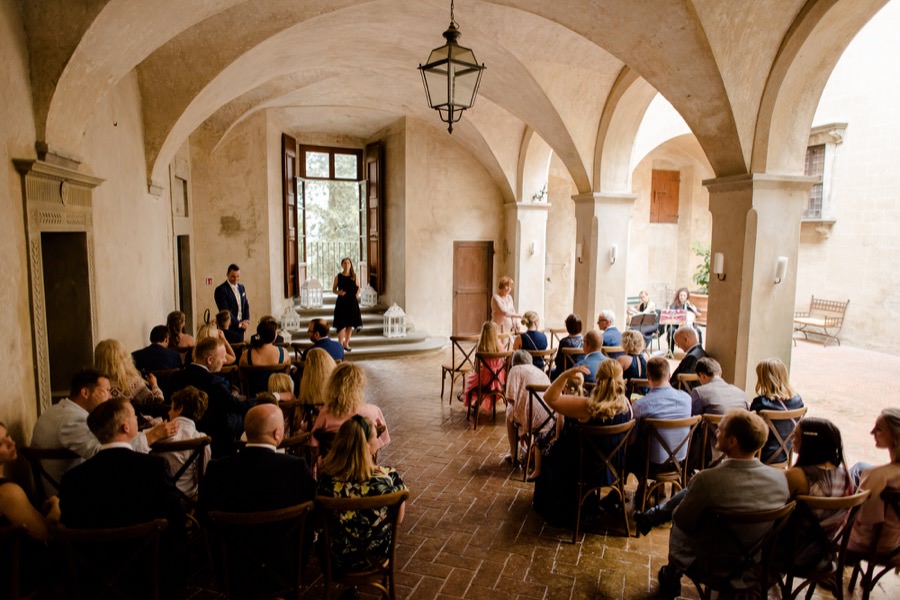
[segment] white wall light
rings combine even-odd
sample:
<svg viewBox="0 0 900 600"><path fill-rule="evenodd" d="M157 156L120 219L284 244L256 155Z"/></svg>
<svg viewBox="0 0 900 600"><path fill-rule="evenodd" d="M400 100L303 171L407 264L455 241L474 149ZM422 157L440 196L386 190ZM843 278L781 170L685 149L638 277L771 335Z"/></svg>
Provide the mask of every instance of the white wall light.
<svg viewBox="0 0 900 600"><path fill-rule="evenodd" d="M775 273L774 284L780 284L785 276L787 271L788 263L788 257L783 256L779 256L776 260L775 269Z"/></svg>
<svg viewBox="0 0 900 600"><path fill-rule="evenodd" d="M724 271L724 253L718 252L713 254L712 271L716 276L719 281L723 281L726 279L726 275Z"/></svg>
<svg viewBox="0 0 900 600"><path fill-rule="evenodd" d="M616 263L617 255L617 245L614 244L610 247L609 252L609 261L611 265L615 264Z"/></svg>

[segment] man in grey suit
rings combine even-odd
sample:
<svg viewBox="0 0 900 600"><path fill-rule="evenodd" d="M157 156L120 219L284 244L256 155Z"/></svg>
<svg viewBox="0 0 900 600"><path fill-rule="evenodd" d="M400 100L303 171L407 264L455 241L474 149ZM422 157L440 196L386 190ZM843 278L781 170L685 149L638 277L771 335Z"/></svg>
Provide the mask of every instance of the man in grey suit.
<svg viewBox="0 0 900 600"><path fill-rule="evenodd" d="M712 414L723 415L732 409L739 408L745 409L749 408L745 392L740 388L724 381L721 376L722 372L721 366L714 358L704 357L697 361L696 372L701 384L691 391L692 407L692 415Z"/></svg>

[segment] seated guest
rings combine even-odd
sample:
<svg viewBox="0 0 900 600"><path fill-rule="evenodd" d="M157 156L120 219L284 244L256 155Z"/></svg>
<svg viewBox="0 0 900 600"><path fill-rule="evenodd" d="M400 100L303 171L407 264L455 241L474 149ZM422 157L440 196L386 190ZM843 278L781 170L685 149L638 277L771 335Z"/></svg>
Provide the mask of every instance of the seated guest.
<svg viewBox="0 0 900 600"><path fill-rule="evenodd" d="M606 357L602 352L602 339L600 335L597 331L591 330L585 334L583 341L583 347L585 354L576 362L576 366L582 366L587 368L587 372L584 373L584 381L590 383L595 382L595 376L600 364Z"/></svg>
<svg viewBox="0 0 900 600"><path fill-rule="evenodd" d="M686 353L670 378L670 385L674 387L678 387L678 375L683 374L692 374L696 372L696 364L699 359L707 356L706 352L698 342L697 331L691 327L686 326L682 326L674 333L674 343Z"/></svg>
<svg viewBox="0 0 900 600"><path fill-rule="evenodd" d="M136 368L141 372L148 372L182 368L183 362L178 353L168 348L168 331L165 325L156 325L150 332L150 345L131 354Z"/></svg>
<svg viewBox="0 0 900 600"><path fill-rule="evenodd" d="M530 354L524 350L518 350L513 353L511 367L507 379L505 396L510 404L506 412L507 434L510 449L510 453L503 458L515 467L518 463L518 450L520 434L524 437L527 432L535 431L538 452L535 453L534 470L531 476L537 476L540 472L540 451L553 431L555 423L554 419L548 419L549 415L545 408L538 402L533 402L527 389L527 385L550 385L549 379L544 371L533 364ZM529 403L531 403L531 419L529 422Z"/></svg>
<svg viewBox="0 0 900 600"><path fill-rule="evenodd" d="M371 447L376 436L374 424L361 415L354 415L340 426L330 452L326 456L322 464L317 490L319 496L343 498L372 497L396 492L407 489L398 473L392 468L373 464ZM386 522L386 509L373 509L342 514L329 548L335 567L341 570L358 570L377 564L387 558L391 532L390 524ZM401 505L397 521L403 522L405 505ZM359 557L364 554L369 560L363 563ZM366 548L359 547L361 540L365 540Z"/></svg>
<svg viewBox="0 0 900 600"><path fill-rule="evenodd" d="M687 326L696 329L695 323L696 317L700 315L701 311L694 304L689 301L690 293L687 288L683 287L676 291L675 296L668 309L685 311L686 317L686 321L684 326ZM668 348L673 351L673 338L676 328L673 324L667 327L668 335ZM699 330L697 330L698 337L702 343L702 338L699 338Z"/></svg>
<svg viewBox="0 0 900 600"><path fill-rule="evenodd" d="M186 317L184 313L180 311L173 311L168 314L166 326L167 326L169 341L169 348L179 353L184 361L186 353L195 345L195 341L192 336L185 332Z"/></svg>
<svg viewBox="0 0 900 600"><path fill-rule="evenodd" d="M702 471L691 479L673 514L673 525L669 540L669 561L659 570L660 594L666 597L680 596L680 582L682 574L690 566L707 575L727 574L739 558L738 549L729 544L714 521L707 518L710 510L752 511L776 509L788 502L788 485L782 471L764 465L754 456L765 441L767 429L765 422L755 414L739 409L728 412L717 429L717 446L728 457L717 467ZM769 524L750 526L735 532L748 543L766 533ZM745 582L731 580L731 585L736 588L747 587Z"/></svg>
<svg viewBox="0 0 900 600"><path fill-rule="evenodd" d="M574 499L576 495L578 471L578 443L576 427L579 423L594 426L608 426L626 423L632 419L631 407L625 395L625 386L620 365L613 359L604 359L598 368L595 385L589 397L564 394L564 389L570 381L579 379L586 374L586 367L577 366L561 374L545 393L544 398L550 408L558 412L564 420L560 436L545 450L542 469L536 481L533 499L533 507L550 525L569 528L574 525L576 514ZM621 440L621 436L608 436L603 443L603 450L610 453ZM608 471L601 483L605 485L612 483L612 476Z"/></svg>
<svg viewBox="0 0 900 600"><path fill-rule="evenodd" d="M313 348L318 348L323 350L329 354L335 362L344 359L344 347L338 342L329 338L329 327L325 319L317 318L310 321L308 327L308 334L309 338L313 343ZM312 348L305 350L303 357L305 359L307 354Z"/></svg>
<svg viewBox="0 0 900 600"><path fill-rule="evenodd" d="M215 323L219 331L225 332L230 329L231 321L231 314L229 310L225 309L216 313L215 318Z"/></svg>
<svg viewBox="0 0 900 600"><path fill-rule="evenodd" d="M266 327L273 327L276 332L273 344L284 344L284 339L280 332L278 320L273 316L269 315L264 315L260 320L258 326L261 324L266 323ZM251 344L256 340L258 344L259 333L251 335Z"/></svg>
<svg viewBox="0 0 900 600"><path fill-rule="evenodd" d="M695 371L699 378L700 385L693 388L690 394L692 401L692 415L712 414L717 415L722 415L735 408L747 409L748 405L745 392L741 389L724 381L721 376L722 372L721 366L714 358L704 357L697 361Z"/></svg>
<svg viewBox="0 0 900 600"><path fill-rule="evenodd" d="M551 380L555 379L558 375L567 369L565 362L564 348L581 348L583 344L583 340L581 335L582 327L582 323L581 318L574 314L569 314L565 321L565 325L568 335L560 340L557 352L555 358L555 364L551 376Z"/></svg>
<svg viewBox="0 0 900 600"><path fill-rule="evenodd" d="M619 329L614 326L615 318L615 313L610 309L604 309L599 313L597 324L602 334L602 346L621 346L621 333Z"/></svg>
<svg viewBox="0 0 900 600"><path fill-rule="evenodd" d="M382 411L376 406L366 402L364 396L366 381L365 372L361 366L350 363L343 363L335 367L328 380L326 387L326 401L313 426L312 431L336 432L346 420L356 414L365 417L377 427L384 427L383 431L375 440L375 451L387 445L391 441ZM310 443L316 445L315 438Z"/></svg>
<svg viewBox="0 0 900 600"><path fill-rule="evenodd" d="M195 352L196 361L186 367L172 378L171 386L174 392L192 385L208 395L208 409L196 426L212 438L212 455L216 458L231 453L243 429L243 416L249 406L247 402L232 392L227 381L216 374L220 372L226 359L225 347L219 340L208 338L198 342Z"/></svg>
<svg viewBox="0 0 900 600"><path fill-rule="evenodd" d="M786 367L778 357L761 360L756 366L757 382L755 390L758 395L751 403L750 410L756 412L763 410L775 410L780 411L795 410L804 406L801 396L795 393L790 384ZM781 463L787 461L785 453L779 449L779 444L774 434L770 432L768 439L763 447L761 458L764 463ZM783 439L787 440L794 426L792 421L778 421L776 428Z"/></svg>
<svg viewBox="0 0 900 600"><path fill-rule="evenodd" d="M668 384L669 366L668 361L662 357L654 357L647 361L647 370L650 387L646 395L636 400L633 405L634 418L639 422L645 418L674 420L691 417L691 399L687 393L675 389ZM643 473L646 459L646 439L640 429L636 427L636 432L628 452L629 471L635 473ZM678 428L676 429L666 429L659 432L662 439L673 449L683 440L689 428ZM656 465L667 463L668 455L658 440L654 440L650 447L650 463ZM684 460L687 453L687 443L676 452L676 457L680 460Z"/></svg>
<svg viewBox="0 0 900 600"><path fill-rule="evenodd" d="M264 404L251 408L247 413L245 421L247 444L240 452L211 462L201 483L198 513L202 519L212 510L231 512L251 512L266 511L295 505L313 499L315 491L315 483L305 460L299 457L275 452L284 437L283 413L276 405Z"/></svg>
<svg viewBox="0 0 900 600"><path fill-rule="evenodd" d="M249 347L242 353L239 364L243 366L273 366L289 364L291 362L290 357L285 351L284 347L274 345L278 335L277 322L271 316L264 316L257 325L256 335L252 337Z"/></svg>
<svg viewBox="0 0 900 600"><path fill-rule="evenodd" d="M877 542L877 552L887 553L900 546L900 516L887 508L880 494L886 489L900 489L900 408L886 408L879 415L871 432L874 438L876 447L888 450L890 462L876 467L861 464L862 471L858 488L868 490L872 493L860 510L854 523L848 547L852 552L867 554ZM876 532L881 530L880 538L875 539Z"/></svg>
<svg viewBox="0 0 900 600"><path fill-rule="evenodd" d="M207 338L218 339L223 343L226 351L226 365L235 363L237 359L235 351L225 336L225 331L219 328L217 324L212 322L203 325L199 328L197 333L196 342ZM194 357L190 356L190 362L193 362ZM230 315L227 311L221 311L226 313Z"/></svg>
<svg viewBox="0 0 900 600"><path fill-rule="evenodd" d="M633 316L646 313L652 313L656 311L656 304L649 298L649 293L642 289L639 293L639 297L640 303L636 306L628 306L628 312L629 316Z"/></svg>
<svg viewBox="0 0 900 600"><path fill-rule="evenodd" d="M630 379L643 379L647 378L647 361L646 356L642 353L645 347L644 339L640 332L632 330L628 330L622 333L622 346L625 353L616 357L617 362L623 367L623 378L627 381ZM643 387L634 391L644 395L648 390L648 388Z"/></svg>
<svg viewBox="0 0 900 600"><path fill-rule="evenodd" d="M101 443L90 430L87 422L88 414L101 404L107 401L110 395L110 383L108 377L93 369L83 369L72 377L70 397L60 401L43 412L35 425L32 437L32 447L46 449L67 448L80 457L72 460L47 460L43 465L49 476L58 482L63 474L86 459L94 456L101 447ZM132 448L141 453L148 453L150 445L177 432L177 423L162 423L144 432L139 433L131 440Z"/></svg>
<svg viewBox="0 0 900 600"><path fill-rule="evenodd" d="M524 349L525 350L546 350L548 347L548 341L545 334L538 330L539 324L539 318L537 313L533 311L526 311L522 317L521 322L527 329L517 336L514 343L514 350ZM534 366L540 369L544 368L545 362L543 358L534 356L533 361Z"/></svg>
<svg viewBox="0 0 900 600"><path fill-rule="evenodd" d="M197 430L196 424L205 414L208 404L208 397L206 393L192 386L189 386L172 394L169 416L170 420L178 424L178 431L169 441L181 441L205 437L204 433ZM204 472L211 457L211 446L206 446L202 457L196 459L176 483L179 490L189 497L194 497L198 494L199 475ZM185 450L177 452L167 452L161 455L168 463L170 473L174 475L186 463L193 451Z"/></svg>
<svg viewBox="0 0 900 600"><path fill-rule="evenodd" d="M96 369L108 376L110 383L110 397L129 400L135 408L142 416L161 417L166 415L168 407L162 391L157 384L156 376L149 374L146 382L141 376L139 372L135 367L130 356L119 341L110 339L98 342L94 354L94 365Z"/></svg>
<svg viewBox="0 0 900 600"><path fill-rule="evenodd" d="M298 401L304 406L302 411L298 410L294 413L295 420L294 424L295 430L299 428L305 431L310 429L321 407L327 403L327 383L336 366L334 359L323 348L312 348L307 351L303 367L303 373L300 382Z"/></svg>
<svg viewBox="0 0 900 600"><path fill-rule="evenodd" d="M480 408L483 412L491 413L497 397L492 392L502 390L506 375L501 369L499 378L494 379L491 370L498 371L503 365L504 358L493 358L480 365L479 369L468 374L465 381L464 389L460 394L459 398L465 397L465 406L467 407L478 402L478 392L481 387L485 403ZM497 324L492 321L487 321L483 324L476 352L481 353L499 353L504 351L499 338L499 330Z"/></svg>
<svg viewBox="0 0 900 600"><path fill-rule="evenodd" d="M51 496L44 507L45 515L38 512L30 502L23 489L11 480L6 478L6 466L15 463L18 456L15 442L10 435L5 424L0 421L0 525L19 525L24 526L29 537L41 542L46 542L49 538L49 526L52 521L58 521L60 516L59 500L57 496Z"/></svg>

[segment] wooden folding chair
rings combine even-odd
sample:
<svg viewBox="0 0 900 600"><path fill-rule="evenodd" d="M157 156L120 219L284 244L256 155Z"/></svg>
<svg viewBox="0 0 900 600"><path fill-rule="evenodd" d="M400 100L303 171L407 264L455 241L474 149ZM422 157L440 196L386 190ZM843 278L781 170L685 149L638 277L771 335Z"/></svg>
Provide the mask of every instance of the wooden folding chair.
<svg viewBox="0 0 900 600"><path fill-rule="evenodd" d="M290 374L291 363L287 363L282 365L261 366L253 365L239 365L238 371L241 393L248 398L254 397L257 393L267 391L268 380L271 375L277 373Z"/></svg>
<svg viewBox="0 0 900 600"><path fill-rule="evenodd" d="M684 488L688 479L687 459L689 455L690 442L702 417L698 415L682 419L661 419L645 418L641 420L641 430L645 438L645 461L643 477L639 477L639 488L641 499L641 511L645 511L647 500L658 488L668 483L680 490ZM686 433L680 437L678 443L672 444L661 434L663 430L685 429ZM665 461L659 465L651 461L654 445L658 445L666 455ZM685 453L683 460L677 456L684 447Z"/></svg>
<svg viewBox="0 0 900 600"><path fill-rule="evenodd" d="M45 468L43 461L73 461L81 458L76 453L66 448L56 448L48 449L23 446L19 446L18 451L28 461L32 476L38 505L43 504L48 497L59 494L60 482L53 478ZM46 488L44 484L48 484L51 489Z"/></svg>
<svg viewBox="0 0 900 600"><path fill-rule="evenodd" d="M843 598L843 575L850 534L858 512L869 496L869 490L863 490L853 495L841 497L826 497L803 495L797 496L798 508L792 515L792 522L798 523L802 521L804 526L793 530L795 535L784 541L792 548L787 558L776 570L784 576L779 582L784 600L792 600L798 597L803 590L807 590L806 599L811 598L818 583L829 582L835 596L839 600ZM845 513L843 523L831 536L823 530L820 524L822 515L814 511L824 511L839 518L838 513ZM811 558L807 557L807 561L814 560L815 564L799 564L791 558L802 556L806 546L810 546L819 551ZM794 578L801 580L800 585L794 588ZM805 531L808 535L796 536L797 531Z"/></svg>
<svg viewBox="0 0 900 600"><path fill-rule="evenodd" d="M699 463L699 469L701 470L718 466L725 457L724 454L716 449L716 438L718 426L725 415L705 414L702 417L701 430L702 428L702 440L700 448L701 453Z"/></svg>
<svg viewBox="0 0 900 600"><path fill-rule="evenodd" d="M627 478L627 472L625 468L625 455L630 435L636 422L632 420L624 424L608 426L597 426L577 425L575 428L578 438L577 497L576 521L571 543L576 543L579 535L584 502L594 493L601 497L603 489L610 488L619 496L625 527L626 535L630 535L630 523L626 505L625 486ZM608 473L614 479L608 484L604 483ZM611 441L618 437L618 441Z"/></svg>
<svg viewBox="0 0 900 600"><path fill-rule="evenodd" d="M170 475L170 479L175 486L188 508L193 509L196 504L196 497L192 497L182 491L178 484L183 477L194 489L198 489L199 483L205 473L206 465L210 457L210 445L213 439L207 435L191 439L176 441L158 441L151 448L151 453L156 454L179 453L188 453L187 457L177 471Z"/></svg>
<svg viewBox="0 0 900 600"><path fill-rule="evenodd" d="M323 574L325 582L325 600L332 598L336 586L367 586L375 588L382 598L395 599L394 569L400 510L410 493L404 490L379 496L351 498L337 498L317 496L315 502L322 515L324 524L324 555ZM370 566L359 570L342 570L337 567L332 551L334 539L340 537L339 531L343 526L338 515L363 511L379 511L385 515L378 520L385 526L360 530L358 538L354 538L355 546L349 555L342 555L342 560L351 563L363 563ZM386 556L372 556L369 550L373 537L390 535Z"/></svg>
<svg viewBox="0 0 900 600"><path fill-rule="evenodd" d="M549 377L553 366L553 361L557 350L547 348L544 350L526 350L532 357L532 359L539 359L543 360L543 370Z"/></svg>
<svg viewBox="0 0 900 600"><path fill-rule="evenodd" d="M848 552L846 559L847 563L853 563L854 567L848 589L852 594L858 577L862 573L860 584L862 591L862 600L868 600L871 593L880 579L886 574L900 567L900 546L888 552L879 552L879 542L884 529L883 522L876 525L871 547L867 552L863 553ZM896 519L900 519L900 489L888 488L881 493L881 498L885 504L885 512L893 511ZM862 562L867 563L864 571Z"/></svg>
<svg viewBox="0 0 900 600"><path fill-rule="evenodd" d="M709 551L711 556L710 565L696 561L687 569L686 574L696 587L701 600L710 600L713 591L719 592L719 597L732 597L728 594L746 591L735 589L732 582L736 579L746 580L749 575L757 595L761 600L766 598L771 579L770 574L772 549L796 504L794 501L776 509L756 511L733 511L711 510L709 516L713 521L715 530L719 533L720 542L716 552ZM766 525L765 531L757 534L755 530Z"/></svg>
<svg viewBox="0 0 900 600"><path fill-rule="evenodd" d="M54 528L53 535L60 542L65 554L66 574L66 586L69 598L86 599L116 598L122 600L132 598L160 598L160 535L169 526L166 519L158 519L148 522L125 527L102 529L72 529L59 525Z"/></svg>
<svg viewBox="0 0 900 600"><path fill-rule="evenodd" d="M643 396L650 387L649 380L645 378L631 378L626 381L626 396L632 404L635 399L635 394L639 397Z"/></svg>
<svg viewBox="0 0 900 600"><path fill-rule="evenodd" d="M451 405L454 398L453 393L454 385L457 378L464 379L466 375L474 369L474 356L480 336L451 336L451 361L442 365L442 378L441 401L443 401L446 377L450 376L450 400Z"/></svg>
<svg viewBox="0 0 900 600"><path fill-rule="evenodd" d="M563 328L551 328L544 331L549 341L549 348L554 349L559 347L559 341L563 338L569 336L567 329Z"/></svg>
<svg viewBox="0 0 900 600"><path fill-rule="evenodd" d="M529 384L525 387L528 392L528 402L526 414L526 420L529 425L524 430L525 435L526 457L523 473L523 481L526 481L529 473L534 447L535 434L543 430L549 425L555 425L556 419L556 413L543 401L543 394L549 387L549 385L543 384ZM535 424L534 409L535 403L539 404L546 412L548 416L544 420L539 423Z"/></svg>
<svg viewBox="0 0 900 600"><path fill-rule="evenodd" d="M562 348L561 350L564 356L563 365L564 370L567 370L575 366L575 365L584 355L584 349L579 347L580 348Z"/></svg>
<svg viewBox="0 0 900 600"><path fill-rule="evenodd" d="M677 376L678 389L690 393L693 388L699 384L699 376L695 373L684 373Z"/></svg>
<svg viewBox="0 0 900 600"><path fill-rule="evenodd" d="M476 352L475 368L479 378L476 393L477 400L474 404L470 403L467 410L467 421L473 412L473 431L477 429L480 408L485 397L494 396L492 415L496 419L496 406L499 400L506 402L505 389L506 375L508 374L511 356L511 352L488 353ZM487 372L487 381L482 381L482 375ZM501 360L498 364L492 367L492 361Z"/></svg>
<svg viewBox="0 0 900 600"><path fill-rule="evenodd" d="M789 468L792 463L793 445L793 435L799 422L807 412L808 408L804 406L798 409L785 411L769 410L762 410L758 413L766 422L770 432L769 439L773 439L778 443L778 448L763 455L766 447L761 448L757 455L764 464L779 468Z"/></svg>
<svg viewBox="0 0 900 600"><path fill-rule="evenodd" d="M208 541L220 592L227 598L257 598L265 596L303 598L303 578L304 544L307 519L315 504L311 501L297 505L269 511L240 513L213 511L209 512Z"/></svg>
<svg viewBox="0 0 900 600"><path fill-rule="evenodd" d="M618 346L602 346L601 351L607 358L612 358L624 354L624 348L620 345Z"/></svg>

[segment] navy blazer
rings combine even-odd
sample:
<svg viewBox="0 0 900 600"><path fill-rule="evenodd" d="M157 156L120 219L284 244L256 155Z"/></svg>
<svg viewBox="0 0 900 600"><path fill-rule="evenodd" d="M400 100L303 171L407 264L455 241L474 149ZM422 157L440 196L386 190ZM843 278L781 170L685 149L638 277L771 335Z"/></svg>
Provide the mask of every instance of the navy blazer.
<svg viewBox="0 0 900 600"><path fill-rule="evenodd" d="M169 388L174 392L191 385L208 394L208 407L204 415L197 423L197 429L212 437L212 452L214 457L224 456L232 452L235 443L239 438L243 430L243 417L251 404L234 395L225 379L197 364L191 364L171 377Z"/></svg>
<svg viewBox="0 0 900 600"><path fill-rule="evenodd" d="M178 369L184 367L180 354L175 351L152 342L149 346L132 353L133 360L138 370L142 372L148 372L172 369Z"/></svg>
<svg viewBox="0 0 900 600"><path fill-rule="evenodd" d="M705 351L700 344L696 344L695 346L689 349L671 376L669 382L672 387L678 388L678 374L691 374L696 373L696 368L698 360L707 356Z"/></svg>
<svg viewBox="0 0 900 600"><path fill-rule="evenodd" d="M238 319L238 307L237 300L227 280L215 288L214 295L215 302L218 310L228 310L231 314L231 321L229 329L225 333L229 342L234 343L243 342L245 330L240 327L240 322ZM237 286L241 299L241 312L242 320L246 321L250 321L250 313L249 306L244 285L238 282Z"/></svg>

